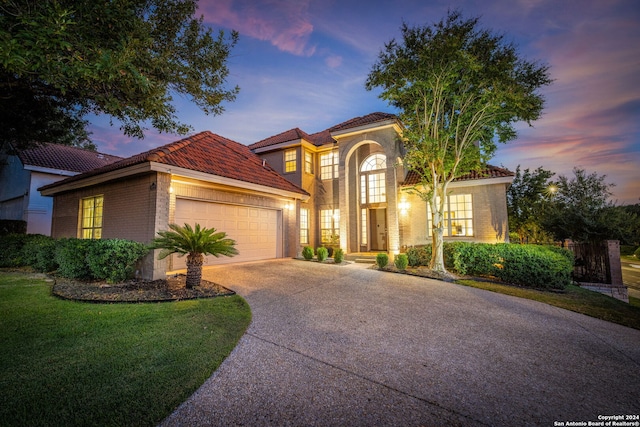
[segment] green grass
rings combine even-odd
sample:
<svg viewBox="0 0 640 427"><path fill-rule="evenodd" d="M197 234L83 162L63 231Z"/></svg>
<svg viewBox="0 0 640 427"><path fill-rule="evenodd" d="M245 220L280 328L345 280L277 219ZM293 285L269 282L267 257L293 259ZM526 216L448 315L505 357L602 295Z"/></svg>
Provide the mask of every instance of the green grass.
<svg viewBox="0 0 640 427"><path fill-rule="evenodd" d="M640 329L640 299L630 297L629 304L608 296L572 285L567 287L564 292L560 293L528 289L491 282L486 282L471 280L460 280L455 283L523 298L534 300L565 309L633 328Z"/></svg>
<svg viewBox="0 0 640 427"><path fill-rule="evenodd" d="M135 426L155 425L168 415L206 380L235 346L249 324L251 316L249 307L240 296L153 304L92 304L61 300L51 295L49 283L32 275L0 272L0 426L75 426Z"/></svg>

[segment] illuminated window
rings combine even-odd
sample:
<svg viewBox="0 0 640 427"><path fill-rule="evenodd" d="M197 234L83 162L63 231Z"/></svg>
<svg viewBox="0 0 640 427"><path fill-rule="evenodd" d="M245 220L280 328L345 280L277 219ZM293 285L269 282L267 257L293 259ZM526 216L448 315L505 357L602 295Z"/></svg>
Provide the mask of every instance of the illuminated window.
<svg viewBox="0 0 640 427"><path fill-rule="evenodd" d="M325 210L320 210L321 243L334 243L334 245L338 239L339 241L339 209L329 209Z"/></svg>
<svg viewBox="0 0 640 427"><path fill-rule="evenodd" d="M386 173L380 170L386 170L386 157L382 154L373 154L364 161L360 169L360 198L361 204L380 203L386 202Z"/></svg>
<svg viewBox="0 0 640 427"><path fill-rule="evenodd" d="M301 208L300 213L300 240L301 244L309 244L309 209Z"/></svg>
<svg viewBox="0 0 640 427"><path fill-rule="evenodd" d="M368 241L368 236L367 215L367 209L361 209L361 244L363 245L367 245Z"/></svg>
<svg viewBox="0 0 640 427"><path fill-rule="evenodd" d="M297 168L297 160L296 149L292 149L290 150L286 150L284 154L285 160L285 172L295 172Z"/></svg>
<svg viewBox="0 0 640 427"><path fill-rule="evenodd" d="M304 152L305 158L304 156L305 163L304 170L305 168L305 173L309 174L313 174L313 155L310 151L306 151Z"/></svg>
<svg viewBox="0 0 640 427"><path fill-rule="evenodd" d="M334 179L339 177L339 155L337 151L331 151L333 152L325 153L320 155L321 179Z"/></svg>
<svg viewBox="0 0 640 427"><path fill-rule="evenodd" d="M445 204L444 221L444 236L473 236L473 229L472 196L469 194L463 194L459 195L452 195L448 196ZM432 236L432 219L430 206L428 204L428 235Z"/></svg>
<svg viewBox="0 0 640 427"><path fill-rule="evenodd" d="M80 226L80 238L87 239L100 239L102 234L103 212L103 195L98 196L81 199Z"/></svg>

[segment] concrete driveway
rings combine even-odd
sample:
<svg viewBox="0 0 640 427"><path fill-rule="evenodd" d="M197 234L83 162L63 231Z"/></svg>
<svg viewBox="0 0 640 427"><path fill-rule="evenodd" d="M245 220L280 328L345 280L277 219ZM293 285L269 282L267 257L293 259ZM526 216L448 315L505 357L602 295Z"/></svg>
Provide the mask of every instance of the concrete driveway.
<svg viewBox="0 0 640 427"><path fill-rule="evenodd" d="M363 265L336 266L301 261L287 260L207 268L204 277L239 292L250 304L254 318L246 334L213 376L190 398L163 422L162 426L484 426L555 426L554 422L595 422L606 416L640 414L640 331L635 330L539 303L429 279L380 272Z"/></svg>

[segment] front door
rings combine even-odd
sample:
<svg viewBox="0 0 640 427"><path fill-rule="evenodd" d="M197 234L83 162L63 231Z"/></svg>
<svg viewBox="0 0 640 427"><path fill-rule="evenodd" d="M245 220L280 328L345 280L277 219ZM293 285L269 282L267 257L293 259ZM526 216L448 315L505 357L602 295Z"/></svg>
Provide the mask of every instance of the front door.
<svg viewBox="0 0 640 427"><path fill-rule="evenodd" d="M382 208L383 209L370 209L370 233L371 251L387 251L387 232L386 209Z"/></svg>

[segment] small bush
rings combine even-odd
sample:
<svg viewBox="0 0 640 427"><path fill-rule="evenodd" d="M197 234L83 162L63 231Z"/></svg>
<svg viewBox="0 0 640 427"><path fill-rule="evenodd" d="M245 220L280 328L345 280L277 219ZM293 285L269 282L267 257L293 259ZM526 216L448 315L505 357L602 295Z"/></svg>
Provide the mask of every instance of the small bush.
<svg viewBox="0 0 640 427"><path fill-rule="evenodd" d="M428 266L430 262L431 256L431 245L425 245L427 246L413 247L409 247L406 253L408 260L408 265L412 267L424 266Z"/></svg>
<svg viewBox="0 0 640 427"><path fill-rule="evenodd" d="M386 267L388 263L388 255L385 253L378 253L376 257L376 263L380 269L382 269Z"/></svg>
<svg viewBox="0 0 640 427"><path fill-rule="evenodd" d="M639 259L640 259L640 247L634 252L634 256Z"/></svg>
<svg viewBox="0 0 640 427"><path fill-rule="evenodd" d="M408 258L406 254L399 254L395 257L394 262L395 266L400 270L404 270L407 268L408 264Z"/></svg>
<svg viewBox="0 0 640 427"><path fill-rule="evenodd" d="M20 234L24 235L27 231L27 225L26 221L20 220L0 220L0 236L5 236L13 234Z"/></svg>
<svg viewBox="0 0 640 427"><path fill-rule="evenodd" d="M0 238L0 268L15 267L20 267L28 265L23 261L23 254L22 250L28 238L26 234L10 234Z"/></svg>
<svg viewBox="0 0 640 427"><path fill-rule="evenodd" d="M302 255L305 260L311 260L314 256L314 252L313 248L309 246L305 246L302 251Z"/></svg>
<svg viewBox="0 0 640 427"><path fill-rule="evenodd" d="M94 279L105 280L109 283L118 283L132 277L135 272L135 264L149 251L144 244L132 241L121 239L107 239L103 240L94 240L89 246L87 253L87 263Z"/></svg>
<svg viewBox="0 0 640 427"><path fill-rule="evenodd" d="M72 238L64 238L58 240L55 253L55 259L59 266L58 270L58 274L63 277L80 280L87 280L91 278L91 272L87 262L87 253L92 240Z"/></svg>
<svg viewBox="0 0 640 427"><path fill-rule="evenodd" d="M55 239L49 236L37 234L28 235L22 250L22 255L24 263L32 267L37 271L42 272L52 272L58 268L58 264L55 259L55 253L57 244Z"/></svg>
<svg viewBox="0 0 640 427"><path fill-rule="evenodd" d="M328 252L327 248L323 247L319 247L316 251L317 258L319 262L322 262L326 260L328 256Z"/></svg>
<svg viewBox="0 0 640 427"><path fill-rule="evenodd" d="M336 248L333 255L334 261L335 263L339 264L343 262L344 258L344 251L340 248Z"/></svg>

